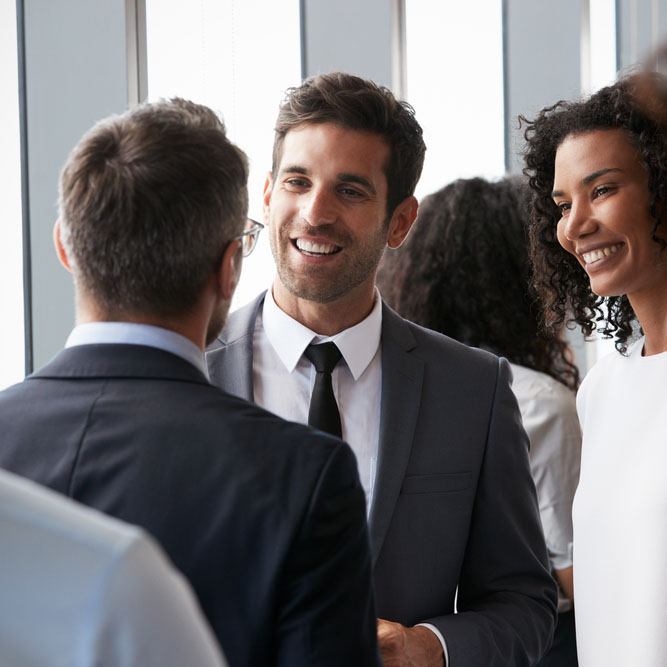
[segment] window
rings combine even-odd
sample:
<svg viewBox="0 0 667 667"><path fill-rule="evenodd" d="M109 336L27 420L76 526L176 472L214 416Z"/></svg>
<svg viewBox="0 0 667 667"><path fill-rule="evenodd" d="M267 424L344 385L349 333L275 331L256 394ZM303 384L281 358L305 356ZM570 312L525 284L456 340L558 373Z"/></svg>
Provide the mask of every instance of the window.
<svg viewBox="0 0 667 667"><path fill-rule="evenodd" d="M616 79L617 51L616 28L616 3L612 0L589 0L589 26L584 26L584 30L588 29L588 58L581 59L588 65L589 72L582 72L582 93L594 92L605 86L612 84ZM592 367L598 359L615 350L614 339L604 339L598 334L594 334L593 340L585 346L588 369ZM582 50L586 48L586 40L582 40Z"/></svg>
<svg viewBox="0 0 667 667"><path fill-rule="evenodd" d="M590 88L594 91L611 84L616 80L617 50L616 4L615 0L589 0L590 37L589 41L590 55Z"/></svg>
<svg viewBox="0 0 667 667"><path fill-rule="evenodd" d="M23 379L25 370L23 279L23 259L20 137L16 5L13 1L0 4L0 78L3 88L3 103L0 107L0 181L3 185L0 214L3 221L3 254L0 263L0 307L2 314L2 344L0 348L0 390Z"/></svg>
<svg viewBox="0 0 667 667"><path fill-rule="evenodd" d="M249 216L262 221L262 192L266 176L271 167L273 131L279 104L287 87L301 84L300 24L298 0L203 0L193 3L182 0L146 0L148 79L148 95L150 100L177 95L210 106L224 118L230 138L247 153L250 161L249 193L250 197ZM265 230L254 253L246 260L232 308L242 305L270 284L275 270Z"/></svg>
<svg viewBox="0 0 667 667"><path fill-rule="evenodd" d="M415 107L417 118L422 126L427 149L423 174L416 193L420 199L458 178L480 176L493 179L504 175L504 138L502 12L502 0L486 0L474 3L452 2L433 3L428 0L410 0L406 5L407 100Z"/></svg>

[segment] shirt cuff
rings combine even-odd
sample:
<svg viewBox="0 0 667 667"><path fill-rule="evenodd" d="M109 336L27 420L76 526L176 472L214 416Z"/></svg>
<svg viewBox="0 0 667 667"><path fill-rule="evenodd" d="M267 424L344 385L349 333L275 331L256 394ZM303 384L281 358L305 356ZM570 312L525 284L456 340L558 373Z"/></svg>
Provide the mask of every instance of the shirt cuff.
<svg viewBox="0 0 667 667"><path fill-rule="evenodd" d="M558 549L548 542L547 543L547 549L549 554L549 558L552 569L558 570L572 567L573 563L573 543L569 542L565 548Z"/></svg>
<svg viewBox="0 0 667 667"><path fill-rule="evenodd" d="M441 633L434 625L427 623L420 623L416 625L418 626L426 627L434 633L438 639L442 647L444 655L444 661L445 667L449 667L449 661L447 647L446 643Z"/></svg>

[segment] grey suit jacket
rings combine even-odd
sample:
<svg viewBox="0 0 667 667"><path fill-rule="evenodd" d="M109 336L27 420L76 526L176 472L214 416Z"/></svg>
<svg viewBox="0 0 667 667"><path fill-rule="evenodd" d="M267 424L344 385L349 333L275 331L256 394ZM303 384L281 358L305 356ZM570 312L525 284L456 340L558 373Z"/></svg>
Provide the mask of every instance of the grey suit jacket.
<svg viewBox="0 0 667 667"><path fill-rule="evenodd" d="M550 574L528 457L528 441L511 387L511 372L507 361L406 321L383 303L381 424L377 475L370 517L370 530L378 617L411 625L425 621L436 626L445 637L451 666L534 665L550 645L556 613L556 588ZM264 295L231 315L219 339L210 348L207 359L211 381L229 392L253 400L252 375L253 332L257 313Z"/></svg>

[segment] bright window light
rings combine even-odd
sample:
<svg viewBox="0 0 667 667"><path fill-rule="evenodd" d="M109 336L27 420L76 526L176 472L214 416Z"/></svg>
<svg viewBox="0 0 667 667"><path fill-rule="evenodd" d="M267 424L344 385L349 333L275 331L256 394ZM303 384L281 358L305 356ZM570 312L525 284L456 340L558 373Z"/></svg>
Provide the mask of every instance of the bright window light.
<svg viewBox="0 0 667 667"><path fill-rule="evenodd" d="M590 24L590 83L591 91L596 91L603 87L614 83L617 73L616 68L617 60L616 25L616 0L589 0ZM598 333L593 335L594 340L586 346L587 359L589 368L600 358L615 351L614 339L602 339Z"/></svg>
<svg viewBox="0 0 667 667"><path fill-rule="evenodd" d="M616 35L616 0L589 0L590 16L590 52L591 74L591 87L593 91L597 90L614 82L616 78L617 52Z"/></svg>
<svg viewBox="0 0 667 667"><path fill-rule="evenodd" d="M419 198L431 193L457 178L479 176L496 179L504 174L504 139L502 9L501 0L482 0L478 2L433 2L429 0L411 0L406 3L407 99L416 109L416 116L423 128L427 150L424 171L416 193Z"/></svg>
<svg viewBox="0 0 667 667"><path fill-rule="evenodd" d="M250 217L262 221L262 193L267 173L270 169L274 127L279 104L287 87L299 85L301 62L299 0L201 0L195 3L184 0L146 0L147 23L148 99L179 96L210 106L224 118L230 138L247 153L251 166L249 182ZM242 305L271 284L274 268L266 230L261 234L257 248L245 262L240 282L231 308Z"/></svg>

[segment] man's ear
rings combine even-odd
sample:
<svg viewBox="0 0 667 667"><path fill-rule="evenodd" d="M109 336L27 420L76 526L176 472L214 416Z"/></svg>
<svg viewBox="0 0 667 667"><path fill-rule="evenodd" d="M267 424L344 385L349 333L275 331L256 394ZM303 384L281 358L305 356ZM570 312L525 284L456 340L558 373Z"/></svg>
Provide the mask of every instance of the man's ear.
<svg viewBox="0 0 667 667"><path fill-rule="evenodd" d="M241 242L237 240L233 240L228 244L223 253L222 259L218 271L218 281L223 299L227 300L231 300L239 281L243 259L241 249Z"/></svg>
<svg viewBox="0 0 667 667"><path fill-rule="evenodd" d="M265 183L263 193L263 209L264 223L268 226L270 219L270 203L273 185L273 180L272 173L268 171Z"/></svg>
<svg viewBox="0 0 667 667"><path fill-rule="evenodd" d="M61 238L61 232L60 221L59 219L54 223L53 236L53 240L56 252L57 255L61 263L68 271L72 272L72 268Z"/></svg>
<svg viewBox="0 0 667 667"><path fill-rule="evenodd" d="M409 196L400 203L395 209L390 222L387 243L388 246L393 249L398 248L403 242L407 236L417 216L418 206L417 199L413 196Z"/></svg>

